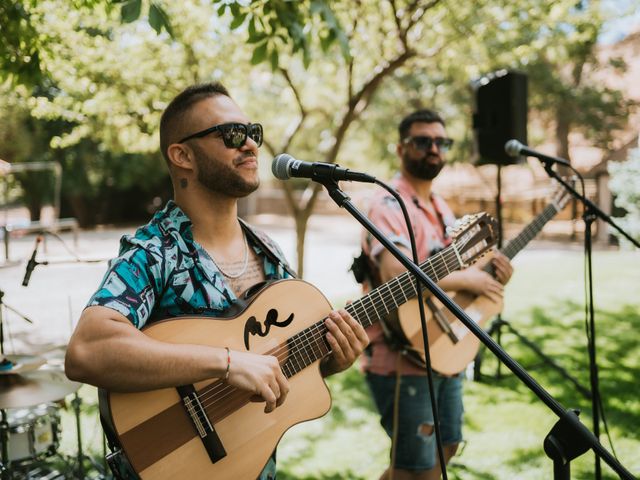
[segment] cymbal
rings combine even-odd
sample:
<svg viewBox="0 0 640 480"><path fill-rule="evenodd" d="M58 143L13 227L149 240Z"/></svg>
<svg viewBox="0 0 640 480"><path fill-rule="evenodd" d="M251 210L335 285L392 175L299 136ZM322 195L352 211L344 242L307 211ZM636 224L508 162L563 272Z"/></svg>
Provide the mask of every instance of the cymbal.
<svg viewBox="0 0 640 480"><path fill-rule="evenodd" d="M79 388L81 384L68 380L63 371L50 369L42 369L21 374L9 375L0 376L0 408L21 408L54 401L59 400L74 392Z"/></svg>
<svg viewBox="0 0 640 480"><path fill-rule="evenodd" d="M9 360L12 364L10 368L0 370L0 375L10 375L23 373L36 370L46 363L46 359L38 356L26 355L4 355L5 359ZM0 356L0 360L2 360L2 356Z"/></svg>

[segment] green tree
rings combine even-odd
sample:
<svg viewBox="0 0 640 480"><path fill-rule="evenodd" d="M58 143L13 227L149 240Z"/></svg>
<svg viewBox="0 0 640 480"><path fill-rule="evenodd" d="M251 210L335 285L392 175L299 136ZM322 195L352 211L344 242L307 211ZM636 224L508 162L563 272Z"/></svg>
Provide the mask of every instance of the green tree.
<svg viewBox="0 0 640 480"><path fill-rule="evenodd" d="M277 68L279 51L284 48L301 55L307 65L311 56L310 44L314 34L305 27L317 18L323 26L319 32L325 51L335 40L339 41L345 54L348 54L343 31L332 11L331 2L326 0L304 0L300 1L272 0L231 1L227 0L211 0L211 5L215 6L217 15L221 17L228 11L232 18L230 28L235 29L247 21L249 28L249 40L255 47L251 62L256 64L266 61ZM36 85L53 72L40 60L43 54L50 53L56 48L57 40L38 28L40 21L37 12L39 2L34 0L0 2L0 81L9 78L17 84ZM164 31L173 37L175 24L179 22L181 11L176 17L172 13L175 5L161 0L67 0L64 11L78 9L99 12L104 11L111 12L118 11L121 22L130 23L141 20L159 34Z"/></svg>

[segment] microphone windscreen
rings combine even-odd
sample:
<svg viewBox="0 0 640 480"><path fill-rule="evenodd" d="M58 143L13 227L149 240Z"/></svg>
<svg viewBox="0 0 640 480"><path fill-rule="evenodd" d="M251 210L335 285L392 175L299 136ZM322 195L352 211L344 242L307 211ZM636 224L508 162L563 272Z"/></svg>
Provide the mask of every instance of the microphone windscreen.
<svg viewBox="0 0 640 480"><path fill-rule="evenodd" d="M512 139L508 141L507 141L505 145L505 152L510 156L515 157L519 156L521 150L523 146L518 140Z"/></svg>
<svg viewBox="0 0 640 480"><path fill-rule="evenodd" d="M273 159L272 164L272 172L275 177L281 180L286 180L290 178L289 169L289 163L295 159L287 154L283 153L278 155Z"/></svg>

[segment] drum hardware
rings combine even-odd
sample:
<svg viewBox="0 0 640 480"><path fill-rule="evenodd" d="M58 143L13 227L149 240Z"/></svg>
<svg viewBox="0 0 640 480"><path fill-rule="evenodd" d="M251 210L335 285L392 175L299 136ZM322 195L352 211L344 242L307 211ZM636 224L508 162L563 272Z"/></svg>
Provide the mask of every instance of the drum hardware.
<svg viewBox="0 0 640 480"><path fill-rule="evenodd" d="M1 472L1 476L2 480L7 480L13 478L9 467L8 438L8 433L9 427L7 419L6 410L1 407L0 412L1 419L0 420L0 432L1 454L1 463L2 467Z"/></svg>
<svg viewBox="0 0 640 480"><path fill-rule="evenodd" d="M107 478L108 467L105 463L101 464L92 457L84 453L81 429L81 413L82 399L76 390L73 398L70 403L74 413L76 428L77 449L75 457L70 457L70 464L68 472L74 474L73 478L84 479L87 473L86 464L90 463L90 470L92 474L97 472L99 476L91 478L103 479ZM105 458L107 450L106 445L106 440L103 433L102 438L103 459Z"/></svg>
<svg viewBox="0 0 640 480"><path fill-rule="evenodd" d="M0 289L0 353L3 357L4 355L4 309L11 311L18 316L28 323L33 324L34 322L26 316L17 310L13 307L9 305L4 302L4 291ZM3 360L0 366L0 370L4 369L8 364Z"/></svg>
<svg viewBox="0 0 640 480"><path fill-rule="evenodd" d="M18 374L0 375L0 413L2 417L0 424L0 445L2 453L1 462L4 468L1 475L2 480L10 480L14 478L12 471L19 467L23 470L32 467L34 462L40 458L53 456L57 450L59 422L56 411L49 403L57 401L78 390L80 384L67 379L63 371L46 367ZM28 356L8 356L15 361L15 368L26 368L19 361L25 358L35 358ZM32 359L28 365L33 366L38 362ZM22 474L19 478L26 478ZM15 410L12 414L11 409Z"/></svg>

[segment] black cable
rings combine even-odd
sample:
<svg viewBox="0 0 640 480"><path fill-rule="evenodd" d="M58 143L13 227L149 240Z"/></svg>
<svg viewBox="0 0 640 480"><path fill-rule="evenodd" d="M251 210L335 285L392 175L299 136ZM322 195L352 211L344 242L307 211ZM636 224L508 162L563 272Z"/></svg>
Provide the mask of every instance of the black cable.
<svg viewBox="0 0 640 480"><path fill-rule="evenodd" d="M83 260L70 248L62 237L56 232L55 232L47 230L43 232L52 236L58 240L59 240L62 245L69 254L74 257L74 259L78 261L78 262L82 262Z"/></svg>
<svg viewBox="0 0 640 480"><path fill-rule="evenodd" d="M428 337L424 307L423 292L419 277L415 274L417 295L422 329L428 384L435 430L437 448L441 471L443 480L448 480L439 423L438 409L433 386L433 373L430 360ZM381 181L377 180L374 182L389 192L398 202L401 208L408 229L414 263L419 265L419 260L417 254L417 249L410 219L403 200L397 191ZM394 469L394 465L391 465L391 469ZM394 443L396 439L391 439Z"/></svg>

